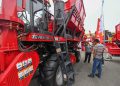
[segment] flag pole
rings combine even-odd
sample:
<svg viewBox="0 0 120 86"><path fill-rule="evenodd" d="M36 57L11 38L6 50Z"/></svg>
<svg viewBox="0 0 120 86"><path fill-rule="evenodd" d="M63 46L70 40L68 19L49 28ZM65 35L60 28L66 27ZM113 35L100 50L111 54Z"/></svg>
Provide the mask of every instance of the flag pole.
<svg viewBox="0 0 120 86"><path fill-rule="evenodd" d="M102 5L101 12L101 16L100 20L102 17L103 29L103 35L104 33L103 38L103 44L105 44L105 32L104 19L104 10L103 12L104 4L104 0L102 0Z"/></svg>

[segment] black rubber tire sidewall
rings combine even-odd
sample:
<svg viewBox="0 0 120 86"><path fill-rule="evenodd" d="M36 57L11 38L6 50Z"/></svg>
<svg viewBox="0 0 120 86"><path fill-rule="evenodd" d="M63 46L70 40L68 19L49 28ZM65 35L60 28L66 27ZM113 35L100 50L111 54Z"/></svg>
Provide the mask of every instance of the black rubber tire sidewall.
<svg viewBox="0 0 120 86"><path fill-rule="evenodd" d="M46 77L45 80L44 79L41 83L42 86L58 86L56 82L56 73L59 67L61 67L60 64L60 62L58 58L60 58L55 54L51 55L51 56L46 62L44 65L43 69L41 70L45 75L49 75L49 74L53 77ZM47 67L51 69L55 69L51 71L47 71ZM60 85L63 86L65 85ZM48 64L47 65L47 63L48 63ZM61 71L62 71L62 70L61 69ZM41 77L41 79L42 79L42 78ZM64 81L63 80L63 82L64 82Z"/></svg>

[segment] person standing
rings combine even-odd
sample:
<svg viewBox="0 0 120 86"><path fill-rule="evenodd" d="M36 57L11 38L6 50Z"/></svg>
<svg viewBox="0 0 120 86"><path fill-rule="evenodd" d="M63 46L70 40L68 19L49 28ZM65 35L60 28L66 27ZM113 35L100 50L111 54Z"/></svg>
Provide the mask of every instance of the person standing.
<svg viewBox="0 0 120 86"><path fill-rule="evenodd" d="M97 39L94 40L95 45L93 49L93 60L92 73L89 75L87 76L90 77L94 78L95 74L98 78L101 78L102 67L102 63L103 53L106 49L104 45L99 43L101 42ZM98 72L96 75L96 70L98 70Z"/></svg>
<svg viewBox="0 0 120 86"><path fill-rule="evenodd" d="M85 57L84 64L88 59L88 63L90 63L91 58L92 46L88 43L90 42L86 42L85 49Z"/></svg>

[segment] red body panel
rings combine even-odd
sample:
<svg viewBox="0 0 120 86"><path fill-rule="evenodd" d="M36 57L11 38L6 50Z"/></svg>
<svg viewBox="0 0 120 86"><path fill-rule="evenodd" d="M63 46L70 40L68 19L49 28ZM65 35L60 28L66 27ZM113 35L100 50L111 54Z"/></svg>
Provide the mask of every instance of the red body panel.
<svg viewBox="0 0 120 86"><path fill-rule="evenodd" d="M20 39L23 41L27 41L31 42L29 41L34 42L54 42L54 40L57 42L66 42L66 39L63 37L57 36L53 36L45 34L35 33L31 33L25 36L21 36ZM67 41L79 42L80 40L80 38L70 38L72 39L68 38Z"/></svg>
<svg viewBox="0 0 120 86"><path fill-rule="evenodd" d="M106 43L107 49L108 47L108 52L112 55L120 55L120 49L116 43L112 42L113 43Z"/></svg>
<svg viewBox="0 0 120 86"><path fill-rule="evenodd" d="M65 5L65 8L66 12L69 12L72 6L75 5L76 7L76 8L73 15L72 16L68 24L69 29L72 29L72 32L76 27L76 31L79 32L81 31L81 28L83 30L82 26L83 28L84 22L84 20L86 16L84 7L83 2L82 0L68 0Z"/></svg>
<svg viewBox="0 0 120 86"><path fill-rule="evenodd" d="M13 26L12 23L13 22L10 22L0 21L1 25L0 26L1 27L0 30L0 38L1 36L0 41L0 49L1 53L3 51L15 50L18 50L18 45L17 38L17 34L15 28L17 28L17 25Z"/></svg>
<svg viewBox="0 0 120 86"><path fill-rule="evenodd" d="M28 86L31 79L33 75L36 70L37 67L39 63L39 57L37 53L35 52L31 52L25 53L23 52L19 53L21 52L17 53L19 52L14 53L16 52L12 53L13 55L12 60L10 65L9 63L9 65L5 72L2 72L0 75L1 79L0 77L0 86ZM23 68L19 71L17 68L17 64L19 63L23 63L23 62L29 60L27 59L32 59L32 60L31 64L26 67L24 65L26 64L22 65L24 64L21 65L25 67L21 67ZM18 75L18 74L22 72L23 74L23 79L20 80L20 79ZM25 77L24 74L27 74ZM31 69L33 66L33 70ZM8 61L7 58L6 61ZM6 58L8 57L7 55ZM14 81L16 82L13 82Z"/></svg>
<svg viewBox="0 0 120 86"><path fill-rule="evenodd" d="M120 41L120 24L119 24L117 25L116 26L116 39Z"/></svg>
<svg viewBox="0 0 120 86"><path fill-rule="evenodd" d="M17 1L18 0L2 0L2 3L0 3L1 5L0 9L1 7L0 12L0 19L12 21L22 23L23 25L23 23L17 16L17 3L16 5Z"/></svg>
<svg viewBox="0 0 120 86"><path fill-rule="evenodd" d="M17 33L17 29L21 29L19 27L19 25L22 25L23 23L17 16L17 4L16 0L2 0L0 9L0 86L28 86L29 83L40 61L39 62L39 58L36 52L29 52L27 53L18 51L18 42ZM17 63L25 61L30 58L32 59L32 62L30 66L29 64L27 68L24 68L20 71L19 72L16 66ZM26 77L24 75L24 79L20 80L18 77L18 73L22 72L21 71L25 72L27 71L27 69L29 74ZM33 65L33 70L30 74L29 72L31 71L29 70ZM16 82L13 82L14 81Z"/></svg>
<svg viewBox="0 0 120 86"><path fill-rule="evenodd" d="M120 55L120 24L116 25L115 29L116 27L116 32L112 39L112 43L106 43L106 45L108 48L109 53L113 55ZM117 43L118 43L118 44L117 45Z"/></svg>
<svg viewBox="0 0 120 86"><path fill-rule="evenodd" d="M70 60L72 64L75 64L76 62L76 58L74 54L70 53Z"/></svg>

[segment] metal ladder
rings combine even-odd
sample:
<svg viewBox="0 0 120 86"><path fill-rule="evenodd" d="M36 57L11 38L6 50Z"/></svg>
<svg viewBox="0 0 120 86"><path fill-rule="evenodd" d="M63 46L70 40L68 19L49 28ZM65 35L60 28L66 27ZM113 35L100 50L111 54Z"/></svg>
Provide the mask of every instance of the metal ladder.
<svg viewBox="0 0 120 86"><path fill-rule="evenodd" d="M68 51L67 42L55 42L56 50L59 55L60 59L60 65L62 69L64 75L63 75L65 83L66 81L66 86L72 86L72 84L73 84L75 79L74 75L74 71L72 63L70 61L69 55Z"/></svg>
<svg viewBox="0 0 120 86"><path fill-rule="evenodd" d="M64 10L60 8L62 7L60 6L56 6L59 5L58 3L60 3L60 1L58 1L57 5L54 6L59 7L54 9L56 9L55 12L55 17L54 19L58 20L62 20L62 22L59 22L59 27L57 27L57 30L54 34L54 36L58 35L58 33L60 33L59 36L63 36L65 39L65 41L63 42L56 42L56 40L54 40L54 45L56 49L56 51L60 58L60 65L62 69L64 80L66 84L64 85L68 86L72 86L72 83L73 85L75 79L74 76L74 71L72 63L71 64L68 50L68 46L66 32L68 21L69 21L74 11L75 7L76 6L73 6L69 13L66 17L65 19ZM63 6L65 5L63 4L62 4ZM60 17L57 17L58 16ZM55 25L55 22L54 23Z"/></svg>

